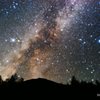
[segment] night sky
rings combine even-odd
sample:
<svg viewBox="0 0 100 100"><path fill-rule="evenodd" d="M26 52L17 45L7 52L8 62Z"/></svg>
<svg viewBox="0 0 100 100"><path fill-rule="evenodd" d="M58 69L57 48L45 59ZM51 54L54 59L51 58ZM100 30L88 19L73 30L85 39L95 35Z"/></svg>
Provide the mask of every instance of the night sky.
<svg viewBox="0 0 100 100"><path fill-rule="evenodd" d="M4 80L11 77L15 73L19 76L17 77L22 77L26 80L38 78L45 78L56 82L63 83L69 83L74 75L79 81L83 80L87 82L95 82L95 80L100 80L100 0L0 0L0 74Z"/></svg>

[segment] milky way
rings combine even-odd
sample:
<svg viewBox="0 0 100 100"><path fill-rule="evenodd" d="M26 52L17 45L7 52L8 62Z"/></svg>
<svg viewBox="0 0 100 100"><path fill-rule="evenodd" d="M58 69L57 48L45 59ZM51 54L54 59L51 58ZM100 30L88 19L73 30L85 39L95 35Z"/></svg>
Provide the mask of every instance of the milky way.
<svg viewBox="0 0 100 100"><path fill-rule="evenodd" d="M98 80L100 81L100 25L99 21L100 17L99 12L100 8L100 0L18 0L1 0L0 3L0 59L0 74L4 80L11 77L15 72L19 77L23 77L26 80L38 78L43 78L51 80L60 83L70 83L72 76L75 76L79 81L84 80L88 82Z"/></svg>

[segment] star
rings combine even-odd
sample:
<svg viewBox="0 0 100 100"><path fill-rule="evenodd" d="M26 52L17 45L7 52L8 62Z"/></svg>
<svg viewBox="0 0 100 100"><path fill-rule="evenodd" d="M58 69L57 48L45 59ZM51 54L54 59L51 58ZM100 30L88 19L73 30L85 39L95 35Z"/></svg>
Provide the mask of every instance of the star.
<svg viewBox="0 0 100 100"><path fill-rule="evenodd" d="M100 38L98 41L99 45L100 43Z"/></svg>
<svg viewBox="0 0 100 100"><path fill-rule="evenodd" d="M15 38L12 38L11 37L10 42L15 43L16 41L16 39Z"/></svg>

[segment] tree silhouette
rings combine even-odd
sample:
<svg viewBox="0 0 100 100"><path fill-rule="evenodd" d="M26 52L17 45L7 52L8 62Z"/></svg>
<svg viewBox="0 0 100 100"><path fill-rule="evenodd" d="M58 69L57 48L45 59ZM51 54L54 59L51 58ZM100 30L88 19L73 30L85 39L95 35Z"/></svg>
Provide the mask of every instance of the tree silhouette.
<svg viewBox="0 0 100 100"><path fill-rule="evenodd" d="M0 76L0 83L1 85L3 81L1 75Z"/></svg>

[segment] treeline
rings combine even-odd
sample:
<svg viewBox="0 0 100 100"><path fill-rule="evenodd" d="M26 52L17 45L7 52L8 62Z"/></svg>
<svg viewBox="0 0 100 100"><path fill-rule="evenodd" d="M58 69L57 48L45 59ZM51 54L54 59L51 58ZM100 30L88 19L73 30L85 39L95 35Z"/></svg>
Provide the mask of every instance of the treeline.
<svg viewBox="0 0 100 100"><path fill-rule="evenodd" d="M6 94L10 93L12 96L12 92L14 94L22 94L23 92L24 96L30 95L33 96L35 91L35 94L44 93L45 93L44 95L48 93L51 97L51 95L61 96L61 95L66 98L67 97L79 96L84 97L84 96L87 97L87 96L91 97L95 96L93 97L100 97L100 82L96 81L94 85L92 82L90 82L88 83L84 81L81 82L77 81L75 77L72 78L71 84L65 84L67 85L60 84L44 79L34 79L26 81L24 81L24 79L20 77L19 78L16 74L11 77L12 78L5 80L7 81L3 81L1 77L0 78L0 94L2 93ZM26 94L28 95L25 95Z"/></svg>

